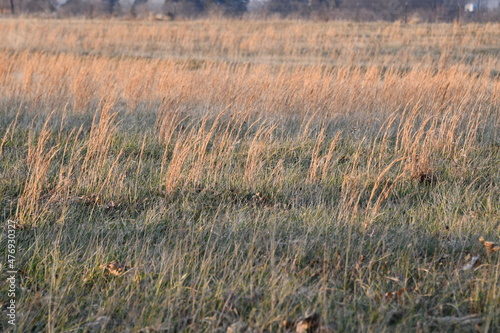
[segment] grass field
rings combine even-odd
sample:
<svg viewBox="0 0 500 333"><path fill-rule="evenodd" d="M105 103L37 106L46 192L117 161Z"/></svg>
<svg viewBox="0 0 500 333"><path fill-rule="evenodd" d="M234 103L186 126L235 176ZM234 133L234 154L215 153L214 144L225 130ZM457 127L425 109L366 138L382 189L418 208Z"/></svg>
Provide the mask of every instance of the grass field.
<svg viewBox="0 0 500 333"><path fill-rule="evenodd" d="M1 331L34 332L418 332L492 332L500 330L500 251L493 243L500 239L500 24L476 25L277 21L178 21L174 22L4 19L0 19L0 211L4 228L1 238L2 271L17 270L14 284L3 278L0 285ZM9 325L9 289L15 285L16 326ZM15 262L6 259L13 248Z"/></svg>

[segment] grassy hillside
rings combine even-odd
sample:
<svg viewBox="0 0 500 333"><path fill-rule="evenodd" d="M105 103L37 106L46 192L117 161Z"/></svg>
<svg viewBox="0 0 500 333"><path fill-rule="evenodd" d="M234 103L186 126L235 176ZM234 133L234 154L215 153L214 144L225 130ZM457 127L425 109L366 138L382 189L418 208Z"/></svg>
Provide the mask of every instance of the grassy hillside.
<svg viewBox="0 0 500 333"><path fill-rule="evenodd" d="M10 233L15 235L16 328L8 323L9 282L2 278L0 297L3 310L0 329L22 332L279 332L494 331L500 329L500 253L493 243L500 238L500 25L411 24L279 21L189 21L169 22L0 19L0 213L4 224L0 252L7 259ZM2 272L12 270L4 259Z"/></svg>

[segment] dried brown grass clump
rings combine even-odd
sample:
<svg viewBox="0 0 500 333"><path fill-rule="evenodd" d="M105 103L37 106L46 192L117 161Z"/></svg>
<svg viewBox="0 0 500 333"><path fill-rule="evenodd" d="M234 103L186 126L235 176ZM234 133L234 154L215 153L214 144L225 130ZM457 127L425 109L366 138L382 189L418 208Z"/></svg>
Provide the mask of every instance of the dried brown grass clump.
<svg viewBox="0 0 500 333"><path fill-rule="evenodd" d="M18 200L16 219L20 225L31 225L36 224L43 215L47 208L42 202L42 195L46 189L48 180L48 173L49 169L53 163L56 155L60 149L59 145L51 143L50 140L52 133L48 126L50 120L50 116L45 122L40 133L36 138L32 130L29 133L27 158L26 156L27 175L22 192Z"/></svg>
<svg viewBox="0 0 500 333"><path fill-rule="evenodd" d="M500 246L499 246L495 243L490 241L486 241L483 237L480 237L479 240L484 246L486 250L487 253L490 253L500 251Z"/></svg>

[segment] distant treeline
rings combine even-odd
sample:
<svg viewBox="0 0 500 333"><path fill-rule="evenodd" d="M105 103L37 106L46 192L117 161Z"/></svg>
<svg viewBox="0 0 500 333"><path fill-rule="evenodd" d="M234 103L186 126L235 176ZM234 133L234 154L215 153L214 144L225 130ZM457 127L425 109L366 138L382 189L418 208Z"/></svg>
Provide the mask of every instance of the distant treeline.
<svg viewBox="0 0 500 333"><path fill-rule="evenodd" d="M172 19L180 17L195 17L215 15L233 16L250 15L267 17L271 16L322 19L343 19L369 21L376 20L391 20L448 21L460 19L477 20L495 20L499 18L499 12L479 9L473 13L465 12L465 5L471 1L463 0L0 0L0 12L15 14L49 14L61 16L85 16L89 17L108 16L126 16L141 17L155 15L159 17L163 16Z"/></svg>

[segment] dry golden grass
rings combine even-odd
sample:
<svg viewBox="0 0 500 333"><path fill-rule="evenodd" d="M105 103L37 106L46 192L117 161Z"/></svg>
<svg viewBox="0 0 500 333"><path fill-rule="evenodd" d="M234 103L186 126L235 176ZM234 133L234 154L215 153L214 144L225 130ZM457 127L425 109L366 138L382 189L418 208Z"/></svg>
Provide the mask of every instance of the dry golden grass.
<svg viewBox="0 0 500 333"><path fill-rule="evenodd" d="M18 21L2 20L1 27L8 37L1 45L0 74L5 100L15 99L21 93L22 99L34 107L58 101L58 106L69 103L76 109L81 109L104 98L124 101L129 109L135 109L139 104L164 103L178 105L185 102L210 106L230 105L243 108L247 112L278 112L285 111L320 112L319 116L356 111L374 113L406 107L412 109L418 106L428 112L445 112L453 107L470 108L485 102L498 102L498 25L475 26L435 25L402 26L381 23L356 26L346 23L272 22L268 23L235 21L179 23L154 23L109 21L55 21L48 25L43 21Z"/></svg>
<svg viewBox="0 0 500 333"><path fill-rule="evenodd" d="M497 248L500 209L498 179L500 130L500 24L471 25L281 21L242 21L230 20L170 22L0 19L0 30L5 37L0 43L0 171L4 179L0 182L2 218L19 222L19 245L25 251L19 256L21 313L17 331L125 330L220 331L239 326L265 331L286 331L283 322L300 324L313 312L315 329L350 331L449 329L463 318L475 317L463 329L493 329L500 325ZM462 269L467 254L475 260L469 269Z"/></svg>

